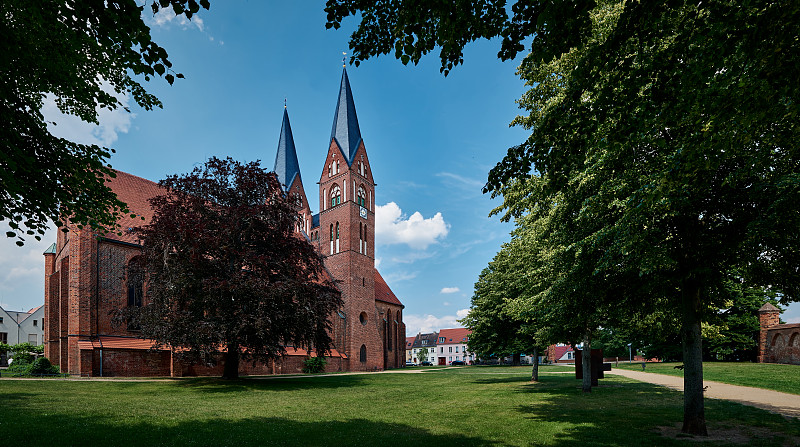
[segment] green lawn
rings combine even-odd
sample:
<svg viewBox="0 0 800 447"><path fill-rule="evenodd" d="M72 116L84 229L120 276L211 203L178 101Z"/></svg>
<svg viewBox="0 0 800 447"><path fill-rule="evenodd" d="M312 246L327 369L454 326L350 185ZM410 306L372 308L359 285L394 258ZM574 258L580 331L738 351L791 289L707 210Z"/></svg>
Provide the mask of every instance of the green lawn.
<svg viewBox="0 0 800 447"><path fill-rule="evenodd" d="M795 394L800 394L800 365L748 363L722 362L704 362L703 367L704 380L720 382L737 385L754 387ZM679 363L648 363L644 372L657 373L683 377L683 371L675 368ZM641 371L641 363L625 364L621 363L616 367Z"/></svg>
<svg viewBox="0 0 800 447"><path fill-rule="evenodd" d="M605 378L591 394L583 396L573 375L554 373L564 368L542 367L542 383L529 383L530 367L465 367L413 374L336 375L328 377L252 378L229 382L213 379L187 379L145 382L118 382L53 380L31 381L0 379L0 431L3 445L86 445L125 446L182 445L236 446L257 445L316 446L337 445L370 446L515 446L538 445L563 446L602 446L687 445L685 440L661 436L659 427L674 428L682 418L682 394L663 388L618 377ZM734 432L755 446L780 446L800 444L800 422L749 407L723 401L706 400L706 412L712 434ZM709 441L702 446L729 445L724 441Z"/></svg>

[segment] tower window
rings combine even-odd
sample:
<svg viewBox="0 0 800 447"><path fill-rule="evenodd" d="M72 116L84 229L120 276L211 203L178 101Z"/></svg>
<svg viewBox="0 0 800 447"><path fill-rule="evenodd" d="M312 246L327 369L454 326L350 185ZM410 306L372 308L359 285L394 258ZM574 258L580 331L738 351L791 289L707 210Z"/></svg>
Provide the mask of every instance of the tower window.
<svg viewBox="0 0 800 447"><path fill-rule="evenodd" d="M334 254L334 228L333 224L331 224L330 229L330 239L329 237L330 243L330 254Z"/></svg>
<svg viewBox="0 0 800 447"><path fill-rule="evenodd" d="M366 325L367 321L367 316L366 312L361 312L359 316L359 320L362 325Z"/></svg>
<svg viewBox="0 0 800 447"><path fill-rule="evenodd" d="M364 345L362 345L360 349L359 355L359 359L361 363L366 363L367 359L367 355L366 346Z"/></svg>
<svg viewBox="0 0 800 447"><path fill-rule="evenodd" d="M366 207L366 193L364 188L361 184L358 189L357 197L357 201L360 206L362 207Z"/></svg>
<svg viewBox="0 0 800 447"><path fill-rule="evenodd" d="M333 207L341 203L341 190L339 186L335 184L331 189L330 198L331 207Z"/></svg>

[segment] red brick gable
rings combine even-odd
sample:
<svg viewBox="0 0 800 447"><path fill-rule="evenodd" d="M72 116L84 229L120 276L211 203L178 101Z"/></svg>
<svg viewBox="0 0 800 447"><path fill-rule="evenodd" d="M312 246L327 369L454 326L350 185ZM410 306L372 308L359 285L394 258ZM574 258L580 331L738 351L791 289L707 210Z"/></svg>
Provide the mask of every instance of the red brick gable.
<svg viewBox="0 0 800 447"><path fill-rule="evenodd" d="M404 307L397 297L396 297L380 274L375 268L374 270L375 296L375 300L397 305L403 307Z"/></svg>
<svg viewBox="0 0 800 447"><path fill-rule="evenodd" d="M137 176L120 171L115 171L116 178L106 180L108 185L121 201L127 204L130 212L118 220L119 226L118 230L121 234L114 232L108 233L104 236L109 239L132 243L138 243L138 239L128 229L148 224L153 216L153 210L149 203L149 199L166 193L166 189L162 188L156 183ZM137 217L130 217L134 213Z"/></svg>

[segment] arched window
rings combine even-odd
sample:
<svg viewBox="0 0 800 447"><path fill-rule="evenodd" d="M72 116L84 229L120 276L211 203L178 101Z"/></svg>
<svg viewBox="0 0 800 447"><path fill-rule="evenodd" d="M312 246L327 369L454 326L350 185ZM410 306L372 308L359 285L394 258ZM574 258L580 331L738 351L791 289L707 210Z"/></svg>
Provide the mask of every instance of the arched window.
<svg viewBox="0 0 800 447"><path fill-rule="evenodd" d="M363 224L359 223L359 253L362 253L363 247L362 249L363 243Z"/></svg>
<svg viewBox="0 0 800 447"><path fill-rule="evenodd" d="M142 259L140 256L136 256L129 261L127 269L127 289L128 307L141 307L142 305L144 279L144 275Z"/></svg>
<svg viewBox="0 0 800 447"><path fill-rule="evenodd" d="M332 166L333 166L332 162L331 162L328 167L328 177L331 177L332 175Z"/></svg>
<svg viewBox="0 0 800 447"><path fill-rule="evenodd" d="M329 237L330 243L330 254L334 254L334 228L333 224L331 224L330 229L330 239Z"/></svg>
<svg viewBox="0 0 800 447"><path fill-rule="evenodd" d="M339 224L340 223L336 222L335 233L335 253L339 253L340 249L340 245L339 238L340 240L339 233L340 233L339 228Z"/></svg>
<svg viewBox="0 0 800 447"><path fill-rule="evenodd" d="M392 315L391 311L387 311L387 329L386 333L387 337L387 343L386 343L388 351L392 351L392 340L393 324Z"/></svg>
<svg viewBox="0 0 800 447"><path fill-rule="evenodd" d="M336 167L335 171L337 175L340 171L340 165L338 160L336 163Z"/></svg>
<svg viewBox="0 0 800 447"><path fill-rule="evenodd" d="M362 344L361 349L360 347L359 359L361 363L366 363L367 359L367 355L366 346Z"/></svg>
<svg viewBox="0 0 800 447"><path fill-rule="evenodd" d="M331 207L333 207L341 203L341 190L339 186L335 184L334 184L331 190L330 197L330 201Z"/></svg>
<svg viewBox="0 0 800 447"><path fill-rule="evenodd" d="M364 188L362 184L358 187L357 200L358 204L362 207L366 207L366 193Z"/></svg>

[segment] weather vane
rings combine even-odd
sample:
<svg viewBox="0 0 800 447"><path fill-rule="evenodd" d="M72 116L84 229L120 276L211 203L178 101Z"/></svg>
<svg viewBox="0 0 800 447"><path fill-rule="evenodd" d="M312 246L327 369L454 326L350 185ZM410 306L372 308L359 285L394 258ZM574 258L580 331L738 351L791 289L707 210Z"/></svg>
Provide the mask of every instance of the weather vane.
<svg viewBox="0 0 800 447"><path fill-rule="evenodd" d="M287 104L287 99L285 96L284 101L284 107L286 110Z"/></svg>
<svg viewBox="0 0 800 447"><path fill-rule="evenodd" d="M346 67L346 54L347 54L346 52L342 52L343 56L342 60L343 66L343 68Z"/></svg>

